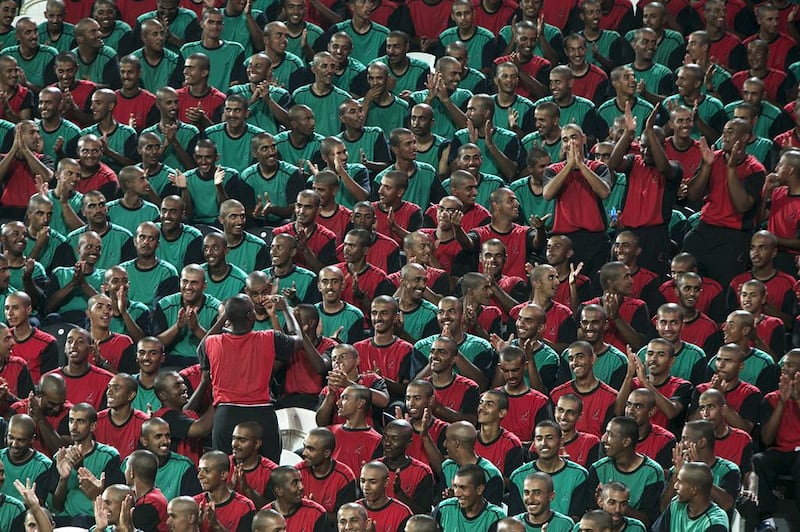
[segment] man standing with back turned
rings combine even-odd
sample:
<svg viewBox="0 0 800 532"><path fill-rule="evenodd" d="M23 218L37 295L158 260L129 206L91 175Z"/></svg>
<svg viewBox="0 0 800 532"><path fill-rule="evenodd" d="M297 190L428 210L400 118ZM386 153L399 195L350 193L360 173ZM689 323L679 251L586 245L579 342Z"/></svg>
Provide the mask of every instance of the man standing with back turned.
<svg viewBox="0 0 800 532"><path fill-rule="evenodd" d="M271 401L270 382L275 366L288 362L290 356L294 351L302 349L303 341L293 310L287 309L283 296L272 296L277 309L283 310L290 336L277 330L253 331L255 320L254 304L250 298L242 293L225 300L224 315L219 318L202 342L199 349L204 382L200 386L211 384L216 408L212 438L213 448L231 454L230 435L237 424L246 421L256 421L264 428L264 435L260 453L276 462L280 459L281 445L276 415ZM223 325L227 320L230 324L230 332L221 333ZM235 356L235 363L230 357Z"/></svg>

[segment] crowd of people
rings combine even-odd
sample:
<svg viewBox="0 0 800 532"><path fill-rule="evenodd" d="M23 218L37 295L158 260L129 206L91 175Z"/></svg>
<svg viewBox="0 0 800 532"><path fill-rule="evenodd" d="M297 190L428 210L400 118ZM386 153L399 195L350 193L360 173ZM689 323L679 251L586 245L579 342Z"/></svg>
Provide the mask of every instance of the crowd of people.
<svg viewBox="0 0 800 532"><path fill-rule="evenodd" d="M800 31L797 5L790 2L567 0L47 0L41 23L22 15L15 0L0 0L0 303L5 321L0 327L0 529L48 532L64 525L100 531L475 531L723 532L736 521L744 531L775 532L775 515L800 495L800 157ZM284 407L313 410L317 419L292 460L283 452L277 412Z"/></svg>

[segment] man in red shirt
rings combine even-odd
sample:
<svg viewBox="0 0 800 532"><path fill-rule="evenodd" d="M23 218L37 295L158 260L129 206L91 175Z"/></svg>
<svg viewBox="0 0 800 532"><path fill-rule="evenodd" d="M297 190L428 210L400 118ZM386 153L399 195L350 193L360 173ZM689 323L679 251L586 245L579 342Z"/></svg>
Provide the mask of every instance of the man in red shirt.
<svg viewBox="0 0 800 532"><path fill-rule="evenodd" d="M247 530L255 512L255 507L252 501L239 493L230 489L228 485L229 467L229 460L227 455L221 451L213 450L204 454L200 459L198 466L198 479L203 491L194 497L201 509L202 525L203 530L214 530L218 527L231 531ZM206 511L206 507L213 507L213 511Z"/></svg>
<svg viewBox="0 0 800 532"><path fill-rule="evenodd" d="M687 234L684 243L684 251L691 253L697 260L701 273L706 273L725 286L736 275L745 270L745 253L751 231L754 225L765 177L765 168L755 157L745 152L746 142L750 134L750 125L742 119L735 119L727 122L723 128L721 150L713 152L704 139L699 140L703 161L695 178L689 183L688 194L689 201L704 201L698 226Z"/></svg>
<svg viewBox="0 0 800 532"><path fill-rule="evenodd" d="M154 454L144 449L139 449L130 454L126 463L125 474L127 483L134 490L135 500L132 517L134 525L137 529L164 532L168 531L167 518L167 508L168 502L162 492L155 485L155 479L158 469L158 460Z"/></svg>
<svg viewBox="0 0 800 532"><path fill-rule="evenodd" d="M286 530L327 530L327 515L324 507L308 498L304 497L304 487L300 472L291 466L280 466L274 470L271 480L275 494L276 500L261 508L276 511L283 516L286 521Z"/></svg>
<svg viewBox="0 0 800 532"><path fill-rule="evenodd" d="M106 393L106 400L107 408L98 412L97 423L94 433L97 441L112 446L119 451L121 461L138 448L141 426L150 417L143 412L132 408L132 402L138 390L138 386L135 380L129 375L125 373L119 373L109 381Z"/></svg>
<svg viewBox="0 0 800 532"><path fill-rule="evenodd" d="M47 183L53 176L54 161L48 156L43 154L43 144L42 137L37 124L30 120L23 120L15 126L13 143L10 150L5 154L0 162L0 182L4 185L0 201L5 217L22 220L27 209L28 198L38 191L35 176L39 176L43 183Z"/></svg>
<svg viewBox="0 0 800 532"><path fill-rule="evenodd" d="M336 509L346 503L356 500L356 489L357 481L353 472L348 466L332 458L332 454L337 444L335 436L328 428L319 427L311 430L304 440L302 455L303 461L295 466L301 473L305 493L312 499L324 507L331 521L335 518Z"/></svg>
<svg viewBox="0 0 800 532"><path fill-rule="evenodd" d="M586 136L581 128L573 123L562 127L562 149L567 160L550 165L545 171L543 194L545 200L556 200L553 234L566 234L573 241L574 263L584 262L584 271L593 272L598 271L609 255L609 243L606 231L606 219L601 200L606 199L610 192L611 179L608 168L602 163L585 158Z"/></svg>
<svg viewBox="0 0 800 532"><path fill-rule="evenodd" d="M366 508L368 517L374 524L376 530L399 530L412 515L412 511L408 506L393 498L387 496L387 486L389 479L389 470L383 462L372 461L362 466L360 473L360 480L361 490L364 496L356 502Z"/></svg>
<svg viewBox="0 0 800 532"><path fill-rule="evenodd" d="M273 296L274 305L284 313L288 329L294 333L289 335L279 331L253 331L255 318L253 301L247 296L240 293L226 301L224 313L216 322L201 343L199 351L205 384L211 383L216 409L212 438L215 448L230 453L231 443L228 436L239 422L251 420L258 421L264 429L265 438L260 452L274 461L279 459L281 446L277 420L271 401L270 382L274 370L289 360L290 353L303 347L300 328L292 312L287 309L283 296ZM230 322L231 332L220 334L226 321ZM236 364L229 363L231 354L237 354Z"/></svg>
<svg viewBox="0 0 800 532"><path fill-rule="evenodd" d="M268 485L271 473L278 465L267 458L259 455L259 451L263 438L263 431L260 425L253 421L247 421L239 424L234 428L232 439L232 453L230 457L229 484L236 491L253 502L256 507L261 507L274 497Z"/></svg>
<svg viewBox="0 0 800 532"><path fill-rule="evenodd" d="M192 124L198 128L201 133L209 126L220 122L225 100L225 94L208 84L210 69L210 61L207 55L200 53L194 53L185 59L183 72L184 76L184 86L177 90L178 98L178 117L180 121Z"/></svg>
<svg viewBox="0 0 800 532"><path fill-rule="evenodd" d="M785 355L778 390L767 394L762 407L761 418L761 438L767 448L753 457L754 469L760 478L758 496L762 519L771 517L781 503L773 492L777 476L783 472L788 472L791 476L796 494L800 488L800 454L796 451L800 445L800 350L794 349Z"/></svg>

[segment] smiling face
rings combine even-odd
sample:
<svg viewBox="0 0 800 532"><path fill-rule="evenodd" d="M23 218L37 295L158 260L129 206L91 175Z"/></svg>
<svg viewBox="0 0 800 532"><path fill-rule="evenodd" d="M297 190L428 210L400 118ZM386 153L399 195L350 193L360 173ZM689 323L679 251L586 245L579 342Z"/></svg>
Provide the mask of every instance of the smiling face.
<svg viewBox="0 0 800 532"><path fill-rule="evenodd" d="M160 343L143 339L138 342L136 356L137 363L141 372L148 375L155 375L159 370L165 359L165 355Z"/></svg>
<svg viewBox="0 0 800 532"><path fill-rule="evenodd" d="M536 478L526 478L523 483L523 500L530 521L537 521L550 510L550 503L554 498L555 494L549 487L544 479Z"/></svg>
<svg viewBox="0 0 800 532"><path fill-rule="evenodd" d="M182 271L180 282L180 288L183 302L187 305L194 305L200 302L204 296L202 295L206 287L205 273L201 270L196 271L193 269Z"/></svg>
<svg viewBox="0 0 800 532"><path fill-rule="evenodd" d="M577 379L585 378L592 374L593 368L593 364L595 360L595 356L590 348L583 346L576 346L574 347L570 347L568 351L567 359L570 370Z"/></svg>
<svg viewBox="0 0 800 532"><path fill-rule="evenodd" d="M140 442L143 447L153 453L161 461L166 460L170 454L170 446L171 442L169 425L166 423L151 424L147 434L143 431Z"/></svg>
<svg viewBox="0 0 800 532"><path fill-rule="evenodd" d="M533 443L536 451L540 458L548 460L553 458L558 455L561 445L561 438L555 428L546 426L535 427Z"/></svg>

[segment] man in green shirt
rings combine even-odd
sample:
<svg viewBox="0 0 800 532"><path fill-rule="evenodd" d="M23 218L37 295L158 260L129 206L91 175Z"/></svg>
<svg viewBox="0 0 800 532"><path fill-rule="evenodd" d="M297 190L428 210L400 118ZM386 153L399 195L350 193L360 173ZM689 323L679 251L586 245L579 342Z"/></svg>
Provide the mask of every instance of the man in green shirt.
<svg viewBox="0 0 800 532"><path fill-rule="evenodd" d="M571 532L574 523L570 518L563 514L551 510L550 504L555 495L553 481L549 474L540 472L530 473L524 480L523 497L527 511L514 517L525 524L526 531L537 532L542 530L545 524L548 532Z"/></svg>
<svg viewBox="0 0 800 532"><path fill-rule="evenodd" d="M166 499L170 501L179 496L194 496L202 491L197 476L197 469L189 458L171 451L170 425L163 419L158 417L153 417L142 424L140 441L141 447L153 453L158 460L158 469L156 474L155 485L163 494ZM127 463L123 462L122 466L123 470L127 467Z"/></svg>
<svg viewBox="0 0 800 532"><path fill-rule="evenodd" d="M214 7L203 9L200 25L202 31L200 40L184 44L180 49L181 56L188 59L193 53L200 52L206 54L210 61L210 66L208 84L223 92L227 91L229 86L244 82L246 78L244 67L244 48L240 42L221 40L224 18L221 9Z"/></svg>
<svg viewBox="0 0 800 532"><path fill-rule="evenodd" d="M713 478L711 470L705 463L690 462L683 465L677 476L675 487L676 496L672 500L653 526L653 532L725 532L729 530L727 514L716 504L711 499L711 494L713 487Z"/></svg>
<svg viewBox="0 0 800 532"><path fill-rule="evenodd" d="M36 493L43 501L47 494L47 478L50 474L52 461L42 453L34 449L32 445L36 432L36 422L26 414L15 414L9 419L6 437L7 448L0 450L0 460L8 479L29 479L37 484ZM0 488L0 493L15 498L22 498L11 482L4 482Z"/></svg>
<svg viewBox="0 0 800 532"><path fill-rule="evenodd" d="M72 445L60 449L55 456L56 463L54 472L58 478L52 497L52 508L57 512L56 521L61 526L89 526L93 520L93 507L95 499L101 494L104 485L125 484L118 451L111 446L95 441L93 433L97 420L97 412L89 403L78 403L71 408L68 415L70 434Z"/></svg>
<svg viewBox="0 0 800 532"><path fill-rule="evenodd" d="M487 482L484 470L478 465L471 463L458 468L452 479L452 488L447 491L454 496L439 503L433 513L436 522L440 525L442 530L460 530L472 532L490 532L496 529L497 522L506 517L505 512L499 507L487 501L484 495L486 491ZM502 479L500 488L502 492Z"/></svg>

